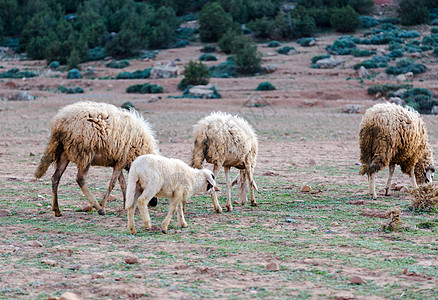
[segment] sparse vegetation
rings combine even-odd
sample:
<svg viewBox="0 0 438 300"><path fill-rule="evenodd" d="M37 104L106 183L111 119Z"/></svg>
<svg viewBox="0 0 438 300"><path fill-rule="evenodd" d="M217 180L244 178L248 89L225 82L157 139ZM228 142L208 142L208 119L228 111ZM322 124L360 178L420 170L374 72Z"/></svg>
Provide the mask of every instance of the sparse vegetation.
<svg viewBox="0 0 438 300"><path fill-rule="evenodd" d="M138 93L142 94L157 93L163 93L163 88L160 86L154 84L148 83L144 83L146 84L138 84L129 86L126 90L127 93Z"/></svg>
<svg viewBox="0 0 438 300"><path fill-rule="evenodd" d="M266 91L275 90L276 88L272 83L268 82L263 82L261 83L257 86L255 90L258 91Z"/></svg>

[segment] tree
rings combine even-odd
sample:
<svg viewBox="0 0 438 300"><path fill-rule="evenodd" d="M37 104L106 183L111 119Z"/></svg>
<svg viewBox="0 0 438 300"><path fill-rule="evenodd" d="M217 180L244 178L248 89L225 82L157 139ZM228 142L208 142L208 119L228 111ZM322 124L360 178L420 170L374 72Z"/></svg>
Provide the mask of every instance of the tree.
<svg viewBox="0 0 438 300"><path fill-rule="evenodd" d="M233 26L233 21L230 15L226 13L220 4L216 2L210 2L202 8L200 13L199 20L199 28L200 38L202 42L217 42L222 35L226 31Z"/></svg>
<svg viewBox="0 0 438 300"><path fill-rule="evenodd" d="M261 71L261 54L257 50L257 46L254 42L249 42L244 44L242 49L241 47L234 57L234 61L238 68L238 72L242 74L252 75Z"/></svg>
<svg viewBox="0 0 438 300"><path fill-rule="evenodd" d="M408 26L427 23L429 18L429 12L423 1L419 0L402 0L399 6L400 20L403 25L408 25Z"/></svg>
<svg viewBox="0 0 438 300"><path fill-rule="evenodd" d="M209 70L202 62L198 62L190 61L188 65L185 67L184 72L184 78L177 87L181 90L187 89L186 88L190 85L204 85L208 84L209 80Z"/></svg>
<svg viewBox="0 0 438 300"><path fill-rule="evenodd" d="M79 55L79 51L75 48L76 49L73 49L67 61L68 69L70 70L76 68L78 68L79 64L81 60Z"/></svg>
<svg viewBox="0 0 438 300"><path fill-rule="evenodd" d="M330 20L331 25L338 31L347 33L350 32L354 32L360 23L359 16L355 10L349 5L341 8L334 8L331 15Z"/></svg>

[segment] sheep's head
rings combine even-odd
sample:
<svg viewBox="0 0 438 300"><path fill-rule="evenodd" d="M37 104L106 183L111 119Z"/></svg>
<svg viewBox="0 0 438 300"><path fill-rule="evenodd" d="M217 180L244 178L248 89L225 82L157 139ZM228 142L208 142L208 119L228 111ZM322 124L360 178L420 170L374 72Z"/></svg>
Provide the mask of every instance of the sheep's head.
<svg viewBox="0 0 438 300"><path fill-rule="evenodd" d="M203 169L204 175L205 175L206 183L205 181L206 187L206 191L218 191L221 189L217 187L214 174L213 173L213 172L207 169Z"/></svg>
<svg viewBox="0 0 438 300"><path fill-rule="evenodd" d="M433 162L432 152L428 149L423 156L420 159L415 166L415 167L414 171L417 184L424 184L432 181L434 175L435 169Z"/></svg>

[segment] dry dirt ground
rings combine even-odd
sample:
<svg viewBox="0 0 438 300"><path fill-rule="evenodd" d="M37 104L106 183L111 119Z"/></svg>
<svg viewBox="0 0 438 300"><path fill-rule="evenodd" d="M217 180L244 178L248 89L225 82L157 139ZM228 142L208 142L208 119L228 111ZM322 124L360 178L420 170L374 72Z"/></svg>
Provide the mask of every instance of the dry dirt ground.
<svg viewBox="0 0 438 300"><path fill-rule="evenodd" d="M436 232L420 234L415 231L388 233L379 230L386 210L396 205L402 206L402 217L414 224L416 220L437 218L433 215L414 215L407 209L410 199L409 193L395 192L393 197L382 196L387 171L378 176L379 200L371 200L366 194L367 178L359 175L358 129L362 115L341 113L345 104L358 104L368 107L380 101L366 95L366 88L374 83L396 82L382 72L371 79L360 81L352 66L363 59L347 56L345 66L330 70L309 68L311 56L325 53L325 46L332 43L338 35L319 37L315 47L305 48L291 42L299 54L287 56L276 54L273 49L260 44L264 65L275 63L277 70L271 74L246 78L211 79L222 95L222 99L209 100L168 98L182 94L176 87L181 78L146 80L164 87L164 95L137 95L125 93L125 87L145 80L109 80L97 79L116 75L120 70L106 68L104 62L89 63L81 68L93 67L96 79L67 80L65 71L58 78L48 74L44 61L1 61L4 71L14 67L27 68L40 74L37 78L0 80L0 105L0 298L45 299L70 291L84 299L197 298L333 298L339 299L438 298L437 258L438 249ZM259 207L235 206L235 211L215 214L207 195L196 196L188 205L187 221L190 227L180 230L173 221L168 235L145 231L137 218L138 235L132 237L127 230L126 215L122 209L120 187L113 190L117 200L109 204L106 216L76 211L87 203L75 181L75 166L69 166L60 184L60 205L63 215L56 219L50 208L52 167L40 181L32 177L49 135L49 121L62 106L81 100L103 101L119 106L130 100L156 131L162 155L188 160L192 146L192 125L211 111L238 113L252 123L260 139L258 163L255 174L261 193L256 195ZM176 60L180 68L201 55L201 45L162 51L154 61L132 61L130 66L122 71L133 71L150 67L155 63ZM438 93L436 58L423 57L430 70L414 79L413 84ZM110 175L110 169L92 168L89 177L90 188L100 197L106 188ZM438 122L435 116L424 116L434 148L438 150ZM161 199L159 205L151 214L153 224L159 225L167 209L166 200ZM84 87L85 94L67 95L53 92L60 85ZM7 101L8 96L24 89L38 98L32 101ZM277 86L275 91L255 92L255 86L266 80ZM409 179L397 169L394 182L409 186ZM137 255L139 264L127 265L124 261L125 255ZM359 275L366 283L358 285L350 284L350 276ZM268 272L265 267L271 262L279 264L279 272ZM300 187L308 183L313 189L312 195L301 193ZM219 62L208 62L208 66L224 61L227 56L218 53ZM254 107L254 101L263 102L268 106ZM219 200L224 207L225 200L223 191ZM222 174L218 183L224 188L224 179ZM287 217L294 219L292 224L284 222ZM149 101L159 96L158 102Z"/></svg>

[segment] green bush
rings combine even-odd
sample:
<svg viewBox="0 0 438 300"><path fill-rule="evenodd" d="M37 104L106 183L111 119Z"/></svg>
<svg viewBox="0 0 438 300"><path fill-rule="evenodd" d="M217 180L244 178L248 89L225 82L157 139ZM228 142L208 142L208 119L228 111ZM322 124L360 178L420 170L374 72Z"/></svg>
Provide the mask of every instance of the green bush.
<svg viewBox="0 0 438 300"><path fill-rule="evenodd" d="M301 38L296 41L299 44L304 47L309 47L311 43L316 41L316 39L312 37L309 37L305 38Z"/></svg>
<svg viewBox="0 0 438 300"><path fill-rule="evenodd" d="M257 50L257 45L254 43L245 43L234 56L234 63L236 64L238 72L241 74L249 75L253 75L257 73L261 72L262 68L261 67L261 54Z"/></svg>
<svg viewBox="0 0 438 300"><path fill-rule="evenodd" d="M336 31L343 32L354 32L360 23L359 16L355 10L349 5L344 7L336 9L333 9L330 19L330 22Z"/></svg>
<svg viewBox="0 0 438 300"><path fill-rule="evenodd" d="M373 55L375 51L371 51L366 49L364 50L357 49L353 49L352 54L355 57L364 57Z"/></svg>
<svg viewBox="0 0 438 300"><path fill-rule="evenodd" d="M221 78L232 78L237 77L238 73L237 72L237 67L235 64L233 58L229 59L225 62L215 66L211 66L209 69L210 73L210 77Z"/></svg>
<svg viewBox="0 0 438 300"><path fill-rule="evenodd" d="M19 71L19 69L15 68L13 68L6 72L1 72L0 74L0 78L25 78L36 77L37 75L35 73L27 71Z"/></svg>
<svg viewBox="0 0 438 300"><path fill-rule="evenodd" d="M321 55L313 56L311 60L312 64L314 64L319 60L323 59L330 58L330 55L326 54Z"/></svg>
<svg viewBox="0 0 438 300"><path fill-rule="evenodd" d="M404 53L402 49L394 49L396 50L392 50L389 54L387 54L388 57L395 58L403 57L403 53Z"/></svg>
<svg viewBox="0 0 438 300"><path fill-rule="evenodd" d="M355 65L354 68L356 70L363 66L367 69L386 67L387 67L387 64L390 59L389 57L383 56L375 56L370 60L366 60L362 62Z"/></svg>
<svg viewBox="0 0 438 300"><path fill-rule="evenodd" d="M428 89L422 88L412 88L404 92L400 97L405 100L406 104L414 108L420 112L420 113L429 114L431 113L433 107L438 105L438 100L434 98L433 94Z"/></svg>
<svg viewBox="0 0 438 300"><path fill-rule="evenodd" d="M273 48L275 48L281 46L281 43L277 41L272 41L268 42L267 46Z"/></svg>
<svg viewBox="0 0 438 300"><path fill-rule="evenodd" d="M380 25L381 22L378 20L372 17L368 16L360 16L359 18L361 22L361 25L365 28L369 28L374 27Z"/></svg>
<svg viewBox="0 0 438 300"><path fill-rule="evenodd" d="M255 90L258 91L266 91L275 90L276 88L272 83L268 82L263 82L259 84Z"/></svg>
<svg viewBox="0 0 438 300"><path fill-rule="evenodd" d="M201 52L206 53L212 53L217 51L217 47L215 46L209 45L205 45L201 50Z"/></svg>
<svg viewBox="0 0 438 300"><path fill-rule="evenodd" d="M429 14L428 10L426 6L424 6L423 1L419 0L402 0L399 5L400 20L402 24L410 26L414 25L427 23L429 18Z"/></svg>
<svg viewBox="0 0 438 300"><path fill-rule="evenodd" d="M227 54L229 54L232 52L233 48L232 43L233 45L233 41L240 35L234 30L230 29L228 30L227 30L219 40L218 43L218 45L221 51Z"/></svg>
<svg viewBox="0 0 438 300"><path fill-rule="evenodd" d="M367 89L368 96L369 95L375 95L379 93L383 96L385 96L390 92L394 92L401 89L408 89L412 88L412 85L408 84L375 84Z"/></svg>
<svg viewBox="0 0 438 300"><path fill-rule="evenodd" d="M337 55L351 55L354 50L358 48L356 45L351 39L347 38L338 38L332 45L328 45L327 44L326 49L330 54Z"/></svg>
<svg viewBox="0 0 438 300"><path fill-rule="evenodd" d="M64 87L66 86L61 86L57 88L57 92L58 91L61 93L71 94L84 93L84 89L82 87L68 88Z"/></svg>
<svg viewBox="0 0 438 300"><path fill-rule="evenodd" d="M138 93L142 94L153 93L163 93L163 88L160 86L154 84L146 83L144 84L138 84L129 86L126 90L127 93Z"/></svg>
<svg viewBox="0 0 438 300"><path fill-rule="evenodd" d="M131 102L127 101L128 102L124 102L121 106L121 108L129 111L130 110L134 110L135 108L135 107Z"/></svg>
<svg viewBox="0 0 438 300"><path fill-rule="evenodd" d="M67 79L80 79L81 77L80 71L77 69L73 69L69 70L67 75Z"/></svg>
<svg viewBox="0 0 438 300"><path fill-rule="evenodd" d="M151 68L147 68L143 70L139 70L132 72L134 73L126 72L122 72L118 74L117 73L116 79L146 79L150 77L150 74Z"/></svg>
<svg viewBox="0 0 438 300"><path fill-rule="evenodd" d="M395 75L404 74L408 72L413 72L414 74L418 74L422 73L426 71L426 66L423 64L416 64L412 61L408 60L401 60L397 62L396 66L390 66L386 68L385 72L390 75Z"/></svg>
<svg viewBox="0 0 438 300"><path fill-rule="evenodd" d="M233 27L232 17L227 13L225 11L219 3L215 2L209 2L201 9L199 16L199 28L200 38L202 42L217 42L226 30Z"/></svg>
<svg viewBox="0 0 438 300"><path fill-rule="evenodd" d="M126 67L130 65L129 61L127 60L122 60L119 62L115 61L117 60L113 60L105 65L107 66L105 67L112 68L116 68L121 69Z"/></svg>
<svg viewBox="0 0 438 300"><path fill-rule="evenodd" d="M431 33L434 34L438 34L438 27L435 27L431 28Z"/></svg>
<svg viewBox="0 0 438 300"><path fill-rule="evenodd" d="M55 69L59 68L60 64L59 61L53 61L49 64L49 68L53 70L57 70Z"/></svg>
<svg viewBox="0 0 438 300"><path fill-rule="evenodd" d="M106 48L98 46L94 48L88 50L88 60L91 61L103 60L106 56L105 49Z"/></svg>
<svg viewBox="0 0 438 300"><path fill-rule="evenodd" d="M262 18L250 21L247 25L247 27L253 31L257 37L264 38L269 38L273 30L272 22L266 16L262 17Z"/></svg>
<svg viewBox="0 0 438 300"><path fill-rule="evenodd" d="M199 60L202 61L217 61L217 60L216 56L215 56L211 54L204 54L200 56Z"/></svg>
<svg viewBox="0 0 438 300"><path fill-rule="evenodd" d="M184 73L184 77L180 83L178 85L178 89L183 90L184 90L190 85L204 85L208 84L209 80L209 70L202 62L198 62L190 61L188 65L186 67L185 65Z"/></svg>
<svg viewBox="0 0 438 300"><path fill-rule="evenodd" d="M292 46L285 46L277 50L277 53L285 55L289 55L289 53L295 53L296 51L296 49Z"/></svg>

